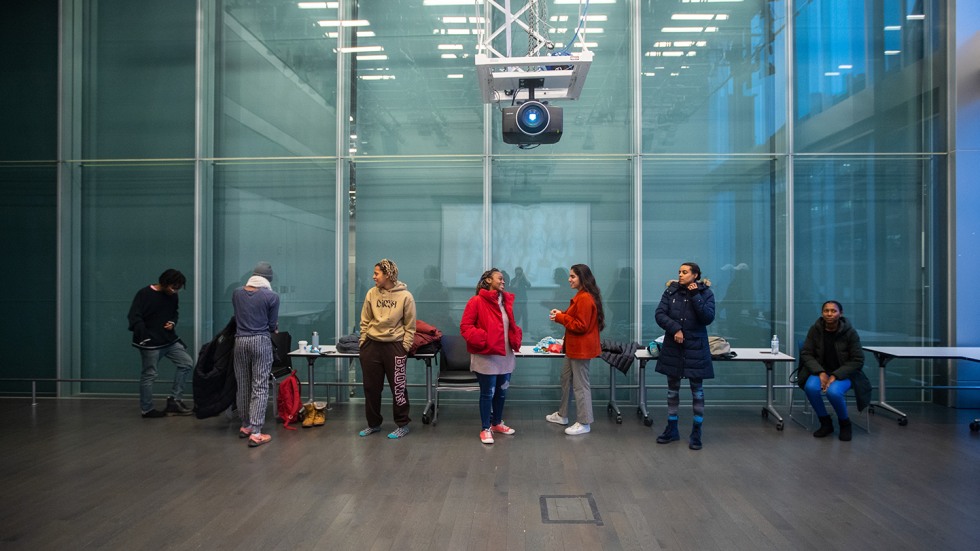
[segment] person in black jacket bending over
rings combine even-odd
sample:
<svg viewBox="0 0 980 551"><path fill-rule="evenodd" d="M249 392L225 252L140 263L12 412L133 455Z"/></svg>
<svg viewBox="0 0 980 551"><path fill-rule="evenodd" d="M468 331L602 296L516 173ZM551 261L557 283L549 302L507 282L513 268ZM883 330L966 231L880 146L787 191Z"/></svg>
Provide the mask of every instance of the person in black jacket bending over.
<svg viewBox="0 0 980 551"><path fill-rule="evenodd" d="M159 276L158 283L143 287L136 293L128 314L129 330L133 332L132 345L141 351L142 371L140 381L140 407L143 418L159 418L168 415L190 415L193 411L182 403L183 387L193 367L193 361L184 344L174 331L178 320L178 292L186 283L186 277L177 269L168 269ZM177 367L170 395L164 411L153 409L153 385L156 378L159 361L162 356L169 358Z"/></svg>
<svg viewBox="0 0 980 551"><path fill-rule="evenodd" d="M702 449L702 426L704 410L703 380L714 378L713 365L708 342L707 326L713 322L715 315L715 300L708 281L701 281L701 269L696 263L686 262L679 267L678 280L669 282L655 313L656 322L665 332L663 346L656 365L656 371L666 375L668 379L667 405L668 423L663 433L656 438L657 443L664 444L679 440L678 419L680 381L683 376L689 379L693 400L693 426L689 441L689 449L696 450Z"/></svg>
<svg viewBox="0 0 980 551"><path fill-rule="evenodd" d="M833 423L820 394L825 393L838 418L840 426L839 440L850 441L852 437L852 429L848 414L844 395L850 388L854 387L859 410L863 410L871 400L871 385L863 370L864 356L858 333L843 315L842 304L832 299L822 305L822 316L810 327L800 353L801 359L797 384L804 390L810 403L820 420L820 427L812 436L820 438L834 433Z"/></svg>

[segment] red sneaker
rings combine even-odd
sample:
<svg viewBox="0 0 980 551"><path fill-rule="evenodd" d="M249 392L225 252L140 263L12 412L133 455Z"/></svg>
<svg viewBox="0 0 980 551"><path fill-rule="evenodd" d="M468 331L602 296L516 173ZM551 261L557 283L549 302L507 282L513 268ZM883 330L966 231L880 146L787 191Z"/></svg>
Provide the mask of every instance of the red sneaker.
<svg viewBox="0 0 980 551"><path fill-rule="evenodd" d="M494 432L507 435L511 435L515 434L515 430L507 426L502 422L499 424L491 426L491 431Z"/></svg>
<svg viewBox="0 0 980 551"><path fill-rule="evenodd" d="M482 430L480 433L480 438L482 443L487 444L493 444L494 442L492 431L488 429L489 430Z"/></svg>

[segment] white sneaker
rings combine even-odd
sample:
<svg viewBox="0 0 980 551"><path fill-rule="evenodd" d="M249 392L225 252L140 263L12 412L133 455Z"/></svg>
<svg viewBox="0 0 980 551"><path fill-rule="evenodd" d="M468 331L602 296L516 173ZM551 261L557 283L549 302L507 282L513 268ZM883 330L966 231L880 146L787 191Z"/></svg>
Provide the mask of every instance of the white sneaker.
<svg viewBox="0 0 980 551"><path fill-rule="evenodd" d="M566 428L564 432L568 435L576 435L585 434L590 432L590 425L586 424L581 424L577 422L570 427Z"/></svg>
<svg viewBox="0 0 980 551"><path fill-rule="evenodd" d="M563 425L568 425L568 418L560 416L558 412L553 413L546 416L546 420L549 422L558 424Z"/></svg>

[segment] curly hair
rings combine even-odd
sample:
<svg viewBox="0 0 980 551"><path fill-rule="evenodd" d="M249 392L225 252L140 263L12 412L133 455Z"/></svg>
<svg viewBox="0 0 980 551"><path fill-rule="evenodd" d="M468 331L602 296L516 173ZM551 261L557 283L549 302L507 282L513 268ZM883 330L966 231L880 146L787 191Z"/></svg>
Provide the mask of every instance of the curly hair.
<svg viewBox="0 0 980 551"><path fill-rule="evenodd" d="M388 280L393 284L398 282L398 269L396 263L386 258L384 258L375 265Z"/></svg>

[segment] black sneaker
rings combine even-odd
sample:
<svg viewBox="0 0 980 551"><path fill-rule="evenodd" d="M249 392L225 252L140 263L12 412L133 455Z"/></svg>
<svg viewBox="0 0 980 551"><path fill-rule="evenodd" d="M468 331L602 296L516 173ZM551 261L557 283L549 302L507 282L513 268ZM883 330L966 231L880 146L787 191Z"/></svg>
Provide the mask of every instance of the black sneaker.
<svg viewBox="0 0 980 551"><path fill-rule="evenodd" d="M181 401L172 397L168 398L166 407L164 411L166 415L177 416L185 416L192 415L193 411L185 406Z"/></svg>
<svg viewBox="0 0 980 551"><path fill-rule="evenodd" d="M165 412L158 410L154 409L147 412L142 413L142 418L161 418L166 416Z"/></svg>

